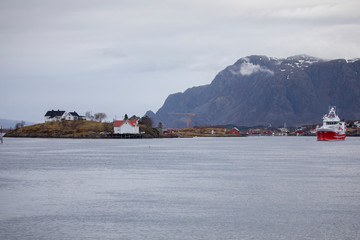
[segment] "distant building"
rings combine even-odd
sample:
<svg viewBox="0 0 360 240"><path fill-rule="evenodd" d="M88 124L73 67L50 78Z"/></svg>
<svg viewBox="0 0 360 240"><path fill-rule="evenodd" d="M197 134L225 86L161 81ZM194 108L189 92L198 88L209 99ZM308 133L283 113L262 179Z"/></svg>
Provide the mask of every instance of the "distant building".
<svg viewBox="0 0 360 240"><path fill-rule="evenodd" d="M68 112L60 110L54 111L56 110L50 110L52 111L47 111L47 112L44 117L46 123L47 122L57 121L68 120L85 120L85 116L81 116L77 113L75 111L73 112Z"/></svg>
<svg viewBox="0 0 360 240"><path fill-rule="evenodd" d="M173 133L178 131L178 129L170 128L166 129L164 132L164 134L168 134L169 135L173 134Z"/></svg>
<svg viewBox="0 0 360 240"><path fill-rule="evenodd" d="M303 130L299 129L295 131L295 134L298 136L303 135L305 132Z"/></svg>
<svg viewBox="0 0 360 240"><path fill-rule="evenodd" d="M114 123L114 133L117 134L139 134L139 127L138 120L116 120Z"/></svg>
<svg viewBox="0 0 360 240"><path fill-rule="evenodd" d="M86 118L85 116L81 116L77 113L74 111L75 112L71 112L65 113L62 120L85 120Z"/></svg>
<svg viewBox="0 0 360 240"><path fill-rule="evenodd" d="M239 135L240 134L240 130L235 127L231 129L227 131L226 130L226 134Z"/></svg>
<svg viewBox="0 0 360 240"><path fill-rule="evenodd" d="M45 121L45 122L60 121L61 121L63 117L66 112L61 110L62 111L58 110L57 111L51 110L52 111L47 111L47 112L44 117Z"/></svg>
<svg viewBox="0 0 360 240"><path fill-rule="evenodd" d="M290 130L286 127L286 123L284 123L284 127L283 128L279 128L279 129L281 133L281 135L286 136L288 135L289 131Z"/></svg>
<svg viewBox="0 0 360 240"><path fill-rule="evenodd" d="M278 133L278 135L287 136L289 132L288 128L284 127L285 128L279 128L280 133Z"/></svg>

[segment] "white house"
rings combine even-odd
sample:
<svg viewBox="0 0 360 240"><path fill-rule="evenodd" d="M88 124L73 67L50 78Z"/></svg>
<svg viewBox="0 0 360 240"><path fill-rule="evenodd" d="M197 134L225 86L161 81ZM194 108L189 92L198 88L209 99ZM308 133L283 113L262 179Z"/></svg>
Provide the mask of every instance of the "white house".
<svg viewBox="0 0 360 240"><path fill-rule="evenodd" d="M83 119L81 115L80 117L77 112L76 114L75 110L74 112L66 112L63 117L63 120L79 120Z"/></svg>
<svg viewBox="0 0 360 240"><path fill-rule="evenodd" d="M118 121L114 121L114 133L117 134L139 134L139 127L138 120L120 120L122 121L116 120Z"/></svg>
<svg viewBox="0 0 360 240"><path fill-rule="evenodd" d="M57 121L68 120L83 120L86 118L83 116L77 115L79 114L74 111L75 112L69 112L57 110L58 111L50 110L52 111L47 111L47 112L44 117L46 123L47 122Z"/></svg>
<svg viewBox="0 0 360 240"><path fill-rule="evenodd" d="M64 111L56 110L58 111L50 110L52 111L47 111L47 112L44 117L45 121L45 122L60 121L61 121L66 112Z"/></svg>

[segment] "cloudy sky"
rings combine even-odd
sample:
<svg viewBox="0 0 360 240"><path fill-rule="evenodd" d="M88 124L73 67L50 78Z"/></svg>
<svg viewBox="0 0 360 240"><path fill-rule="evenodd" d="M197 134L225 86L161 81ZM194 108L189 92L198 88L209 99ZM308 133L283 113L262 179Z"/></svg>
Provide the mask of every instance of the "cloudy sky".
<svg viewBox="0 0 360 240"><path fill-rule="evenodd" d="M107 113L109 119L120 118L125 114L142 116L147 110L157 111L162 105L169 94L183 91L192 86L209 84L218 72L242 57L258 54L281 58L299 54L305 54L327 59L341 58L350 59L360 57L360 0L303 0L299 1L277 0L215 0L41 0L0 0L0 118L42 122L45 111L53 109L75 111L83 115L87 111Z"/></svg>

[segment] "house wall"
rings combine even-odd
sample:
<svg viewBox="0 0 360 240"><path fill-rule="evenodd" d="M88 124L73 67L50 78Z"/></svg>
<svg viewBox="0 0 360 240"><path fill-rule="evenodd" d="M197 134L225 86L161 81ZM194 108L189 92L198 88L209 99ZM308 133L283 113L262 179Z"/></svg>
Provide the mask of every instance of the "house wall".
<svg viewBox="0 0 360 240"><path fill-rule="evenodd" d="M61 117L57 116L56 117L50 118L51 117L46 117L44 118L46 123L47 122L61 121Z"/></svg>
<svg viewBox="0 0 360 240"><path fill-rule="evenodd" d="M61 116L59 120L67 120L69 119L65 119L69 116L71 116L69 113L65 112L64 112L62 116ZM68 120L72 120L74 119L70 119Z"/></svg>
<svg viewBox="0 0 360 240"><path fill-rule="evenodd" d="M62 117L62 119L67 120L78 120L78 117L76 116L71 115L73 114L68 113L64 113Z"/></svg>
<svg viewBox="0 0 360 240"><path fill-rule="evenodd" d="M65 118L65 120L75 120L75 117L69 114L69 116L68 114Z"/></svg>
<svg viewBox="0 0 360 240"><path fill-rule="evenodd" d="M139 134L139 127L136 123L136 126L134 127L130 124L127 122L126 122L119 127L114 127L114 133L117 134Z"/></svg>
<svg viewBox="0 0 360 240"><path fill-rule="evenodd" d="M45 122L49 122L54 121L54 120L48 117L44 117Z"/></svg>
<svg viewBox="0 0 360 240"><path fill-rule="evenodd" d="M63 120L74 120L72 115L69 113L67 113L65 112L62 117Z"/></svg>

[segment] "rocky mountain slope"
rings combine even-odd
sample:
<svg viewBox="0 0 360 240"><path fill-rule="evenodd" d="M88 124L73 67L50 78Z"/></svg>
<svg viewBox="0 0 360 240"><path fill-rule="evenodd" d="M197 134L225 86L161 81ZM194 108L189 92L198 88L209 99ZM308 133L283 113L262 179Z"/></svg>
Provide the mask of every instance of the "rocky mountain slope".
<svg viewBox="0 0 360 240"><path fill-rule="evenodd" d="M172 115L168 113L197 113L191 117L190 126L219 125L233 124L240 126L268 125L279 126L285 122L289 125L321 123L321 118L328 110L328 105L336 105L341 118L348 119L360 119L360 60L346 60L342 59L332 60L324 60L304 55L293 56L285 59L280 59L254 55L242 58L232 65L227 67L219 73L209 85L190 88L182 93L170 94L164 104L156 113L150 112L146 113L156 123L161 121L165 127L186 127L186 116Z"/></svg>

